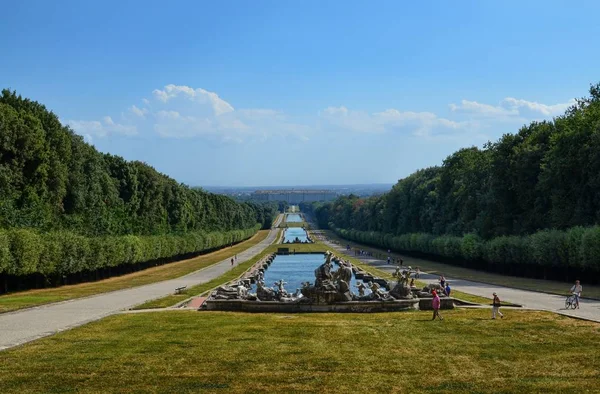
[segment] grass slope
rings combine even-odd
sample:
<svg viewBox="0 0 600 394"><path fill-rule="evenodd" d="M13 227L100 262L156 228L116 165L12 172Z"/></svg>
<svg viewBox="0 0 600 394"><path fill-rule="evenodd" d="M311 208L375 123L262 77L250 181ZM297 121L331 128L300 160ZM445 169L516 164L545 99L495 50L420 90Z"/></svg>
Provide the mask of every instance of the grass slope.
<svg viewBox="0 0 600 394"><path fill-rule="evenodd" d="M256 314L213 312L183 312L179 311L118 315L4 352L0 358L0 385L3 393L32 393L73 392L92 393L299 392L331 393L372 392L451 393L463 392L496 393L557 393L595 391L600 377L600 360L597 344L600 325L541 312L510 311L504 320L489 320L489 310L454 310L443 313L445 320L431 322L429 312L408 312L377 314Z"/></svg>
<svg viewBox="0 0 600 394"><path fill-rule="evenodd" d="M135 287L179 277L206 267L245 250L257 244L266 238L269 232L268 230L261 230L253 237L232 247L227 247L211 253L199 256L195 258L168 264L121 276L95 282L91 282L46 289L37 289L0 296L0 313L55 302L78 298L106 292Z"/></svg>

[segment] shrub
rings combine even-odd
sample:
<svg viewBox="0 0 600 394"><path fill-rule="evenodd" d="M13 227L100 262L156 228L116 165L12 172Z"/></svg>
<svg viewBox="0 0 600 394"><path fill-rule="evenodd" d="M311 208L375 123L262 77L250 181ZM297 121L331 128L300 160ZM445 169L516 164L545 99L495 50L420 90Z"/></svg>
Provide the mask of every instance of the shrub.
<svg viewBox="0 0 600 394"><path fill-rule="evenodd" d="M582 265L586 270L599 271L600 257L600 226L595 226L586 229L582 237L581 251Z"/></svg>
<svg viewBox="0 0 600 394"><path fill-rule="evenodd" d="M0 230L0 273L8 273L12 266L13 262L12 255L10 249L10 239L8 233L4 231Z"/></svg>
<svg viewBox="0 0 600 394"><path fill-rule="evenodd" d="M40 238L37 234L30 230L22 229L15 229L10 232L10 248L13 259L12 262L12 267L9 268L8 273L15 275L25 275L35 273L37 269L42 249L40 247Z"/></svg>

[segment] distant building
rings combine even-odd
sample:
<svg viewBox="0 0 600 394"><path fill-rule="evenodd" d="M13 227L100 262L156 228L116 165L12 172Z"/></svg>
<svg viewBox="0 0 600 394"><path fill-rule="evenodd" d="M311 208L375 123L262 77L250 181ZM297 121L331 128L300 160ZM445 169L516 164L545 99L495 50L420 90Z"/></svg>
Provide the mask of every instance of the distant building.
<svg viewBox="0 0 600 394"><path fill-rule="evenodd" d="M264 201L285 201L291 204L297 204L301 202L330 201L334 200L337 196L336 192L329 190L258 190L251 194L251 200Z"/></svg>

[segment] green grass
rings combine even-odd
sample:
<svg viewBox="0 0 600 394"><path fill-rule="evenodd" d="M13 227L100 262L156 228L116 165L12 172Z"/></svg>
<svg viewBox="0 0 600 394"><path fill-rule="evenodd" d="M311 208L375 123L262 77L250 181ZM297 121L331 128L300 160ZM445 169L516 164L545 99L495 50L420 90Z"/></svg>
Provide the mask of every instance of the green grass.
<svg viewBox="0 0 600 394"><path fill-rule="evenodd" d="M269 230L261 230L253 237L232 247L227 247L214 252L199 256L195 258L172 263L129 274L94 282L90 282L45 289L39 289L7 294L0 297L0 313L35 306L93 295L111 291L119 290L148 284L179 277L211 265L241 252L257 244L266 238Z"/></svg>
<svg viewBox="0 0 600 394"><path fill-rule="evenodd" d="M418 267L423 271L433 274L462 279L520 289L543 292L561 295L566 295L573 283L569 283L538 279L518 277L496 274L432 261L428 260L420 259L395 253L391 253L392 258L403 257L405 265L411 265L413 268ZM326 231L328 237L343 245L349 244L354 247L358 247L362 249L379 253L384 253L383 249L379 249L342 239L330 231ZM589 298L600 299L600 286L588 285L585 282L585 278L580 278L583 285L583 298Z"/></svg>
<svg viewBox="0 0 600 394"><path fill-rule="evenodd" d="M222 275L206 283L199 285L190 287L178 294L171 295L141 304L133 308L136 310L160 308L170 307L191 297L199 295L220 285L235 279L240 276L250 268L258 261L266 255L277 251L277 249L283 245L274 245L268 246L265 250L246 262L240 264L233 269ZM321 244L299 244L301 245L293 245L297 252L322 252L326 251L325 245Z"/></svg>
<svg viewBox="0 0 600 394"><path fill-rule="evenodd" d="M94 393L189 393L203 392L240 393L276 392L351 393L355 392L442 393L476 392L483 393L556 393L596 391L600 375L600 358L597 353L600 325L543 312L507 311L504 320L491 320L489 310L464 310L442 311L445 321L430 321L430 312L411 312L368 314L255 314L216 312L185 312L179 311L117 315L3 352L0 358L0 385L4 394L69 392Z"/></svg>
<svg viewBox="0 0 600 394"><path fill-rule="evenodd" d="M310 226L308 222L302 221L304 222L286 222L279 226L280 228L293 227L305 227L308 231L310 228Z"/></svg>

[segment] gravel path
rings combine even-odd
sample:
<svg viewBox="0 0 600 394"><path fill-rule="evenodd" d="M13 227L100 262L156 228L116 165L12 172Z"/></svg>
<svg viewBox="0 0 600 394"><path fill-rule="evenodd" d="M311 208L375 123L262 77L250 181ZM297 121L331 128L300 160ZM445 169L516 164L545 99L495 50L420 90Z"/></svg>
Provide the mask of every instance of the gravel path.
<svg viewBox="0 0 600 394"><path fill-rule="evenodd" d="M493 291L497 293L501 300L521 305L526 308L531 309L549 311L569 316L597 322L600 322L600 301L585 299L580 299L580 309L574 310L565 310L565 304L566 294L571 285L565 283L565 296L517 289L460 279L446 277L452 288L463 292L491 299ZM355 256L351 253L352 257L358 258L365 263L388 272L395 272L396 265L388 265L386 261L371 257L359 256ZM439 277L421 272L420 280L427 283L439 283ZM344 247L329 241L325 241L328 246L342 254L347 254Z"/></svg>
<svg viewBox="0 0 600 394"><path fill-rule="evenodd" d="M116 313L147 301L172 294L176 288L184 286L192 286L205 283L221 275L231 269L230 257L222 261L200 270L178 278L133 288L111 292L93 296L36 307L18 311L0 314L0 350L5 349L84 324ZM271 230L267 237L259 243L239 253L236 265L250 259L262 251L274 241L278 232L277 228ZM281 219L281 214L274 226L276 227Z"/></svg>

